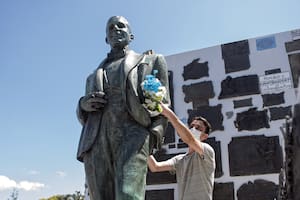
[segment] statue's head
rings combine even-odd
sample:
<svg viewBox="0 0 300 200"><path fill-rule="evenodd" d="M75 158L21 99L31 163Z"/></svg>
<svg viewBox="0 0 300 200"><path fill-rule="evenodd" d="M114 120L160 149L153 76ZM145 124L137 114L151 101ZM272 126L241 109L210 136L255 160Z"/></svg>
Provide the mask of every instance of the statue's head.
<svg viewBox="0 0 300 200"><path fill-rule="evenodd" d="M106 43L108 43L111 47L112 48L123 48L129 44L133 39L134 37L132 33L131 34L131 30L129 22L124 17L120 16L113 16L108 20L106 28Z"/></svg>

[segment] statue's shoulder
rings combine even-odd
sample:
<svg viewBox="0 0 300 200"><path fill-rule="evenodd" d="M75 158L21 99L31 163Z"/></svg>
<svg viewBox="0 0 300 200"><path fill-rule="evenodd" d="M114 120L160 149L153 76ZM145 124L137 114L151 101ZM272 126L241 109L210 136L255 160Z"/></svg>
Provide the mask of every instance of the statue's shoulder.
<svg viewBox="0 0 300 200"><path fill-rule="evenodd" d="M156 53L155 51L151 49L152 50L148 50L143 53L145 55L149 58L156 59L164 58L165 57L161 54Z"/></svg>
<svg viewBox="0 0 300 200"><path fill-rule="evenodd" d="M151 50L147 50L142 54L147 55L155 55L155 54L154 50L150 49Z"/></svg>

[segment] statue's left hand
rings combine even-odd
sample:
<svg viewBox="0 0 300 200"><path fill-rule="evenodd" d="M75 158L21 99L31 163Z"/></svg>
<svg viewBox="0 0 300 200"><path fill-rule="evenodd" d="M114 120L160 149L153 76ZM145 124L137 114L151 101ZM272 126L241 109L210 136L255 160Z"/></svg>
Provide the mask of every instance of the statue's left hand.
<svg viewBox="0 0 300 200"><path fill-rule="evenodd" d="M105 94L102 92L96 92L92 93L82 97L79 102L80 106L83 110L87 112L100 111L104 106L107 102L107 100L105 98Z"/></svg>

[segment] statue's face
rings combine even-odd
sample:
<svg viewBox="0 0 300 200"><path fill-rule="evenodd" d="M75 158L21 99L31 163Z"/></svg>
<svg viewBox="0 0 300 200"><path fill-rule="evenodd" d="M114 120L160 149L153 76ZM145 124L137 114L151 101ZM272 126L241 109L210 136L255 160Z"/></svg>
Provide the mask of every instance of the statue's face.
<svg viewBox="0 0 300 200"><path fill-rule="evenodd" d="M133 36L131 33L131 31L130 26L128 22L124 17L119 16L115 16L111 18L110 18L108 22L107 21L106 32L106 42L113 48L123 48L128 45L133 38Z"/></svg>

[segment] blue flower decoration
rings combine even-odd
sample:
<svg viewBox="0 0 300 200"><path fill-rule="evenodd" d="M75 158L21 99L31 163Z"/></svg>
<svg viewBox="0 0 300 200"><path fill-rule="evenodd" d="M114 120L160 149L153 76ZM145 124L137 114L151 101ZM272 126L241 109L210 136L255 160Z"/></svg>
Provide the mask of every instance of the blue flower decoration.
<svg viewBox="0 0 300 200"><path fill-rule="evenodd" d="M146 75L144 83L144 88L143 88L145 91L154 92L156 93L161 85L160 81L155 77L157 76L155 76L157 72L157 70L154 70L153 73L154 75Z"/></svg>

